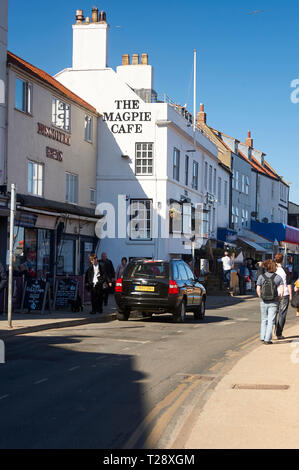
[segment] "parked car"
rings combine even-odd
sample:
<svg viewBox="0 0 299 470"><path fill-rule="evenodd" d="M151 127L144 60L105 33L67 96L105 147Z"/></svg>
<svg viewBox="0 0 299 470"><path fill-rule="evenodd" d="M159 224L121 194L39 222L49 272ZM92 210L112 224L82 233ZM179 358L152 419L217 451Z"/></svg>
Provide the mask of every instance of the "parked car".
<svg viewBox="0 0 299 470"><path fill-rule="evenodd" d="M203 319L205 315L206 291L204 287L194 276L188 265L180 259L176 259L171 261L145 260L135 260L129 263L121 278L117 279L115 287L115 298L118 309L117 318L120 320L128 320L131 311L141 311L144 315L153 314L172 313L176 322L184 322L186 318L186 312L192 311L196 320Z"/></svg>

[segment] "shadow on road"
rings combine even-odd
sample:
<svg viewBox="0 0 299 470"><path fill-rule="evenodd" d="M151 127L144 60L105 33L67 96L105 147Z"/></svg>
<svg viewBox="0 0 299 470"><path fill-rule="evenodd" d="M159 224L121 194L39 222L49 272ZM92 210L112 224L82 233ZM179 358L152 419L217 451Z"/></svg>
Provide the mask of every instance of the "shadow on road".
<svg viewBox="0 0 299 470"><path fill-rule="evenodd" d="M107 354L102 352L101 339L92 337L87 342L84 337L68 336L16 336L6 341L6 363L0 366L0 449L118 449L126 442L147 413L142 382L147 378L145 374L137 370L134 357L128 354Z"/></svg>

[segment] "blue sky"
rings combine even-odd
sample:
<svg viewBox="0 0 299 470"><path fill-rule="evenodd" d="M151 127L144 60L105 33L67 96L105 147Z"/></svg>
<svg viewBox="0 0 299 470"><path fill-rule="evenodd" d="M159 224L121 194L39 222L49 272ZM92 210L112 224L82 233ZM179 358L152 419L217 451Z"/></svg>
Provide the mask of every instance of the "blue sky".
<svg viewBox="0 0 299 470"><path fill-rule="evenodd" d="M189 111L193 113L193 50L197 48L197 103L204 102L209 124L243 141L250 129L256 148L265 152L270 163L291 185L291 200L299 204L299 104L291 103L291 81L299 78L298 48L299 44L299 0L226 0L207 1L203 0L126 0L93 1L85 0L55 0L41 2L37 0L9 0L9 25L8 46L11 51L51 74L71 65L72 55L72 26L74 22L76 9L83 9L85 16L91 16L91 9L93 5L105 11L110 25L109 66L114 68L121 63L122 54L148 52L149 62L155 68L155 89L161 96L165 93L183 106L187 101Z"/></svg>

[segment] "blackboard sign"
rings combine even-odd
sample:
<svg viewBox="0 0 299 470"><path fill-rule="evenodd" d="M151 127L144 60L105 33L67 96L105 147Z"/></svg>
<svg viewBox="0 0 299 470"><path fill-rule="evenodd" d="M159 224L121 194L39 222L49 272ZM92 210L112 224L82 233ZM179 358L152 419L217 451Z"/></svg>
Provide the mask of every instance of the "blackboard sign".
<svg viewBox="0 0 299 470"><path fill-rule="evenodd" d="M58 279L56 283L55 295L54 302L54 309L70 308L70 300L77 300L78 285L78 281L71 279Z"/></svg>
<svg viewBox="0 0 299 470"><path fill-rule="evenodd" d="M48 283L44 281L32 279L33 280L26 280L23 293L22 304L22 310L27 309L30 311L39 311L43 312L45 308L45 305L48 292Z"/></svg>

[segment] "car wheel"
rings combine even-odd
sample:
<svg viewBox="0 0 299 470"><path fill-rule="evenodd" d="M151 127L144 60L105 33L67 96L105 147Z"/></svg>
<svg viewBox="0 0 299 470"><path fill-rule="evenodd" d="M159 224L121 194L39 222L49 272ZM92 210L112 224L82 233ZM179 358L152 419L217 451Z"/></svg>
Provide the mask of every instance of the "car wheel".
<svg viewBox="0 0 299 470"><path fill-rule="evenodd" d="M199 319L202 320L205 318L205 298L203 298L200 306L199 313Z"/></svg>
<svg viewBox="0 0 299 470"><path fill-rule="evenodd" d="M118 320L121 321L127 321L129 318L130 314L130 310L119 310L116 315Z"/></svg>
<svg viewBox="0 0 299 470"><path fill-rule="evenodd" d="M177 323L181 323L185 322L186 318L186 304L184 300L183 299L179 306L177 310L174 315L175 320Z"/></svg>

